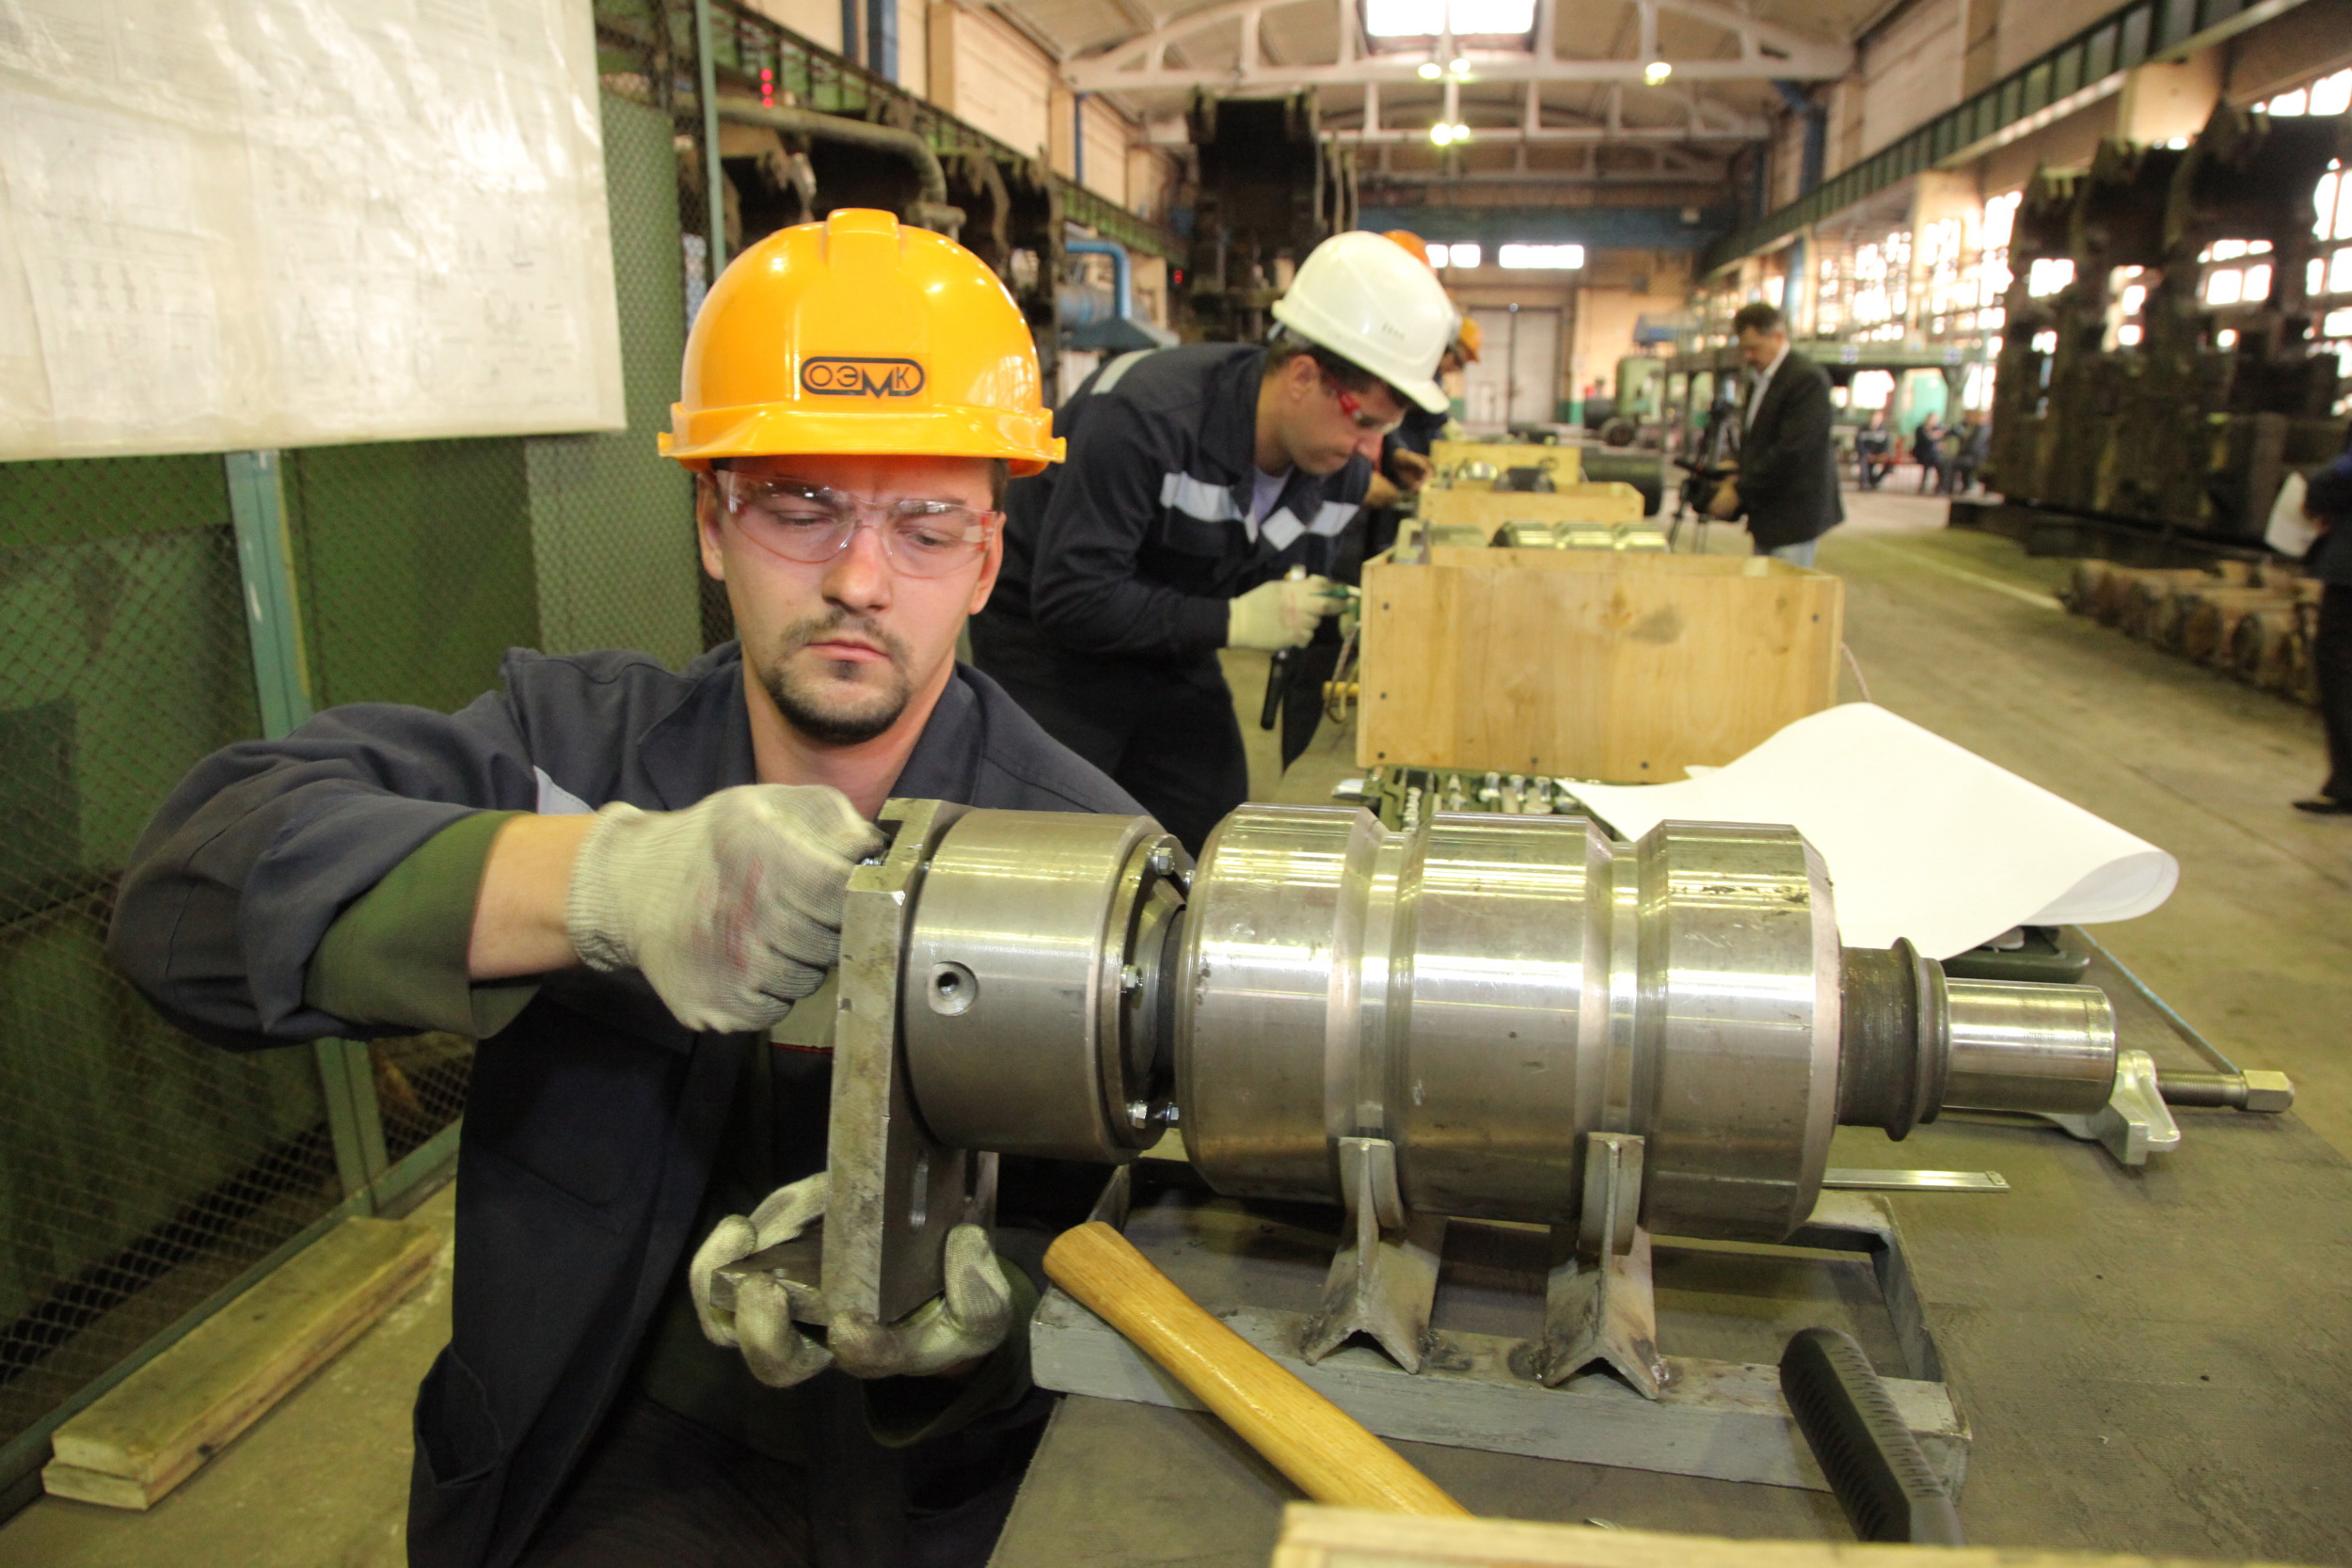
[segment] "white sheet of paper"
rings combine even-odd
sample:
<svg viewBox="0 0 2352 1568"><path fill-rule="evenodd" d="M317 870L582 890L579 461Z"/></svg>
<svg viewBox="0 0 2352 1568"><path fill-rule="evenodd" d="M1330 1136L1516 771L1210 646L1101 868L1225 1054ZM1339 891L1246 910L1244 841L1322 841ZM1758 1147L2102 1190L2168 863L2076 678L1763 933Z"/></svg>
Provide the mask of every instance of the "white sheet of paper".
<svg viewBox="0 0 2352 1568"><path fill-rule="evenodd" d="M0 460L234 450L379 440L621 429L627 422L602 150L595 25L590 0L0 0Z"/></svg>
<svg viewBox="0 0 2352 1568"><path fill-rule="evenodd" d="M1573 792L1629 840L1665 819L1793 824L1820 852L1832 877L1841 938L1848 946L1884 947L1906 936L1930 957L1948 958L2020 925L2088 924L2134 918L2160 907L2179 881L2175 858L2109 822L1881 707L1857 702L1796 721L1735 762L1680 783L1654 785L1571 784Z"/></svg>

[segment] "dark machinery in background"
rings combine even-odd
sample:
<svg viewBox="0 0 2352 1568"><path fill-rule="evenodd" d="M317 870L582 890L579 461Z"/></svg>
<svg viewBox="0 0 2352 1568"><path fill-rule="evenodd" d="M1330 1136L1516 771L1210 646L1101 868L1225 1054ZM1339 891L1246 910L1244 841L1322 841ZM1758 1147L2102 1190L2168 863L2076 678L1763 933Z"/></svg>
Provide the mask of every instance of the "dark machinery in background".
<svg viewBox="0 0 2352 1568"><path fill-rule="evenodd" d="M1199 168L1190 270L1184 294L1190 315L1186 338L1240 342L1263 342L1269 325L1268 309L1281 292L1279 262L1298 263L1326 237L1357 227L1358 201L1354 151L1321 136L1311 92L1265 99L1218 98L1197 92L1186 117Z"/></svg>
<svg viewBox="0 0 2352 1568"><path fill-rule="evenodd" d="M2352 159L2352 119L2274 119L2222 105L2186 149L2106 144L2086 174L2037 173L2016 220L1986 482L2015 504L2258 545L2277 486L2289 469L2327 461L2344 442L2336 358L2311 351L2317 312L2306 293L2306 268L2315 256L2313 190L2331 159ZM2271 282L2265 297L2217 309L2200 297L2205 258L2223 241L2267 247ZM2072 261L2073 282L2047 298L2031 296L2036 261ZM2145 289L2137 343L2119 332L2126 290Z"/></svg>
<svg viewBox="0 0 2352 1568"><path fill-rule="evenodd" d="M727 252L731 257L777 229L819 219L837 207L872 207L897 213L904 222L946 233L975 251L1006 281L1037 335L1042 369L1051 382L1057 356L1055 283L1062 269L1066 226L1061 197L1041 162L967 150L940 155L913 129L890 123L887 104L873 120L723 96L719 108L722 166L725 176ZM699 166L682 162L682 179L699 181Z"/></svg>

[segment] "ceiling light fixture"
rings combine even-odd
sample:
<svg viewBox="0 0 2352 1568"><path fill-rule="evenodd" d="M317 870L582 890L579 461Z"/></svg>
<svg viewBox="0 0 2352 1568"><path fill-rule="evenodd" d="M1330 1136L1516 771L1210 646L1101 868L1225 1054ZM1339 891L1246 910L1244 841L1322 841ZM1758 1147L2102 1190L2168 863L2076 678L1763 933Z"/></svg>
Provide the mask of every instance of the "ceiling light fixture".
<svg viewBox="0 0 2352 1568"><path fill-rule="evenodd" d="M1457 56L1451 61L1449 68L1452 73L1457 76L1467 75L1471 68L1471 63L1467 56Z"/></svg>
<svg viewBox="0 0 2352 1568"><path fill-rule="evenodd" d="M1466 124L1458 122L1451 123L1440 121L1430 127L1429 139L1439 148L1466 144L1470 138L1470 130Z"/></svg>
<svg viewBox="0 0 2352 1568"><path fill-rule="evenodd" d="M1669 62L1661 59L1649 62L1644 69L1644 79L1646 84L1653 87L1661 85L1670 77L1673 68Z"/></svg>
<svg viewBox="0 0 2352 1568"><path fill-rule="evenodd" d="M1443 74L1442 68L1433 60L1422 63L1418 69L1418 75L1424 80L1437 80Z"/></svg>

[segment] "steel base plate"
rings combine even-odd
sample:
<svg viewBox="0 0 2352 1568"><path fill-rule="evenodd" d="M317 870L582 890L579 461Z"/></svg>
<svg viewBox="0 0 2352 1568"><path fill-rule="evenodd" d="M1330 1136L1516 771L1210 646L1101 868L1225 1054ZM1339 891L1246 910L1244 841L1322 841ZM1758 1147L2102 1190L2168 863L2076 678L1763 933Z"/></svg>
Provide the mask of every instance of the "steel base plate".
<svg viewBox="0 0 2352 1568"><path fill-rule="evenodd" d="M1858 1195L1830 1195L1793 1247L1657 1240L1660 1333L1671 1375L1661 1399L1645 1399L1611 1372L1590 1370L1549 1389L1536 1379L1533 1358L1544 1325L1547 1238L1542 1228L1455 1223L1450 1227L1427 1360L1416 1375L1360 1338L1310 1365L1302 1354L1343 1218L1337 1210L1221 1199L1181 1184L1161 1186L1147 1164L1125 1229L1136 1246L1240 1335L1384 1437L1714 1479L1828 1490L1780 1396L1774 1360L1788 1333L1818 1322L1844 1328L1863 1340L1932 1467L1956 1495L1966 1473L1969 1428L1944 1383L1884 1206ZM1033 1376L1047 1389L1174 1408L1200 1409L1198 1402L1105 1323L1059 1291L1049 1291L1032 1324Z"/></svg>

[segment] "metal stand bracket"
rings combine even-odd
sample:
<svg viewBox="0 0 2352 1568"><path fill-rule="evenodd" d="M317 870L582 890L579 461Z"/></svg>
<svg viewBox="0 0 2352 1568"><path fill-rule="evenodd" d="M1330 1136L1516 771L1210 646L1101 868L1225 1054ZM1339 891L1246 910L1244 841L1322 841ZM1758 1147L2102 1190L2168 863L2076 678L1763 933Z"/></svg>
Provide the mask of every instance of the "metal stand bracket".
<svg viewBox="0 0 2352 1568"><path fill-rule="evenodd" d="M1311 1363L1301 1354L1328 1266L1302 1234L1270 1244L1269 1229L1246 1204L1169 1189L1135 1197L1127 1231L1143 1252L1239 1335L1383 1437L1625 1468L1820 1490L1827 1485L1789 1414L1774 1366L1670 1356L1661 1395L1645 1399L1614 1371L1595 1367L1549 1388L1530 1373L1534 1343L1522 1336L1433 1323L1420 1372L1407 1371L1369 1342L1343 1344ZM1829 1193L1788 1245L1868 1257L1895 1332L1897 1370L1883 1380L1899 1418L1911 1431L1942 1485L1956 1496L1966 1475L1970 1426L1946 1385L1891 1212L1869 1194ZM1035 1381L1045 1389L1180 1409L1200 1409L1199 1401L1109 1325L1056 1289L1047 1291L1030 1329ZM1537 1308L1540 1254L1526 1254L1500 1313L1493 1284L1470 1284L1447 1308L1496 1326ZM1094 1216L1115 1224L1144 1177L1121 1166ZM1457 1243L1482 1227L1455 1224L1447 1238Z"/></svg>
<svg viewBox="0 0 2352 1568"><path fill-rule="evenodd" d="M1658 1348L1650 1235L1639 1223L1645 1139L1631 1134L1597 1132L1586 1134L1582 1213L1578 1227L1553 1227L1554 1262L1548 1280L1544 1335L1531 1368L1547 1386L1556 1386L1594 1361L1604 1361L1646 1399L1659 1400L1672 1375Z"/></svg>
<svg viewBox="0 0 2352 1568"><path fill-rule="evenodd" d="M1307 1323L1300 1354L1310 1365L1318 1362L1358 1333L1371 1336L1406 1371L1419 1372L1433 1341L1429 1331L1447 1219L1411 1212L1403 1205L1397 1180L1394 1145L1386 1139L1349 1137L1339 1140L1340 1168L1348 1213L1346 1237L1332 1261L1319 1310Z"/></svg>
<svg viewBox="0 0 2352 1568"><path fill-rule="evenodd" d="M2119 1163L2127 1166L2144 1165L2151 1153L2169 1153L2179 1148L2181 1132L2161 1094L2153 1059L2146 1051L2118 1051L2115 1085L2108 1105L2092 1114L2041 1113L2075 1138L2102 1143Z"/></svg>

